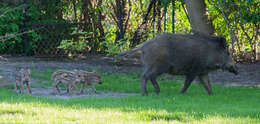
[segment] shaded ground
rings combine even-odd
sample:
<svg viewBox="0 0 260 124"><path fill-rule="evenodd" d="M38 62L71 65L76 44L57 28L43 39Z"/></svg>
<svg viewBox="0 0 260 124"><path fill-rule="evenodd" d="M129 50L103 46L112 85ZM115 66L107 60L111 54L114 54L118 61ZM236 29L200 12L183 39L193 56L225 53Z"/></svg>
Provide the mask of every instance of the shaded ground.
<svg viewBox="0 0 260 124"><path fill-rule="evenodd" d="M9 61L0 61L0 74L7 78L8 80L12 80L12 72L16 70L16 68L23 67L27 67L33 69L41 70L62 68L63 69L81 69L98 70L103 72L124 73L134 72L138 72L142 71L141 65L138 59L132 59L124 60L119 63L114 62L113 58L109 57L99 56L90 56L86 58L78 60L60 59L35 58L31 57L6 57ZM221 71L221 70L214 72L210 73L210 78L212 83L219 84L228 85L260 85L260 64L238 64L239 74L235 75L230 73ZM96 96L101 96L106 94L115 95L112 93L100 92L102 93ZM126 94L118 94L118 96L123 96ZM38 89L37 90L42 91ZM64 96L59 96L62 97Z"/></svg>

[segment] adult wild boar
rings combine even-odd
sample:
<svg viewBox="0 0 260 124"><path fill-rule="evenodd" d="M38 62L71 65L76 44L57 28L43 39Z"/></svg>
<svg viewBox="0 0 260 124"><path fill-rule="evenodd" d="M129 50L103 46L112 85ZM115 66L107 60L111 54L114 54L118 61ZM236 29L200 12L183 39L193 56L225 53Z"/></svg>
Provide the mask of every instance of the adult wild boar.
<svg viewBox="0 0 260 124"><path fill-rule="evenodd" d="M208 75L208 73L215 70L220 69L226 70L235 74L238 73L230 55L227 46L225 38L220 36L216 36L194 35L172 34L161 34L150 40L145 42L140 46L136 48L126 51L120 53L116 56L122 56L130 54L140 50L141 52L141 58L144 68L144 72L142 76L141 87L141 91L143 95L147 95L146 83L149 79L154 86L156 94L159 94L160 90L159 86L156 79L160 74L167 73L173 75L184 75L186 78L184 85L180 93L184 93L188 88L193 80L197 77L204 87L209 95L212 95L212 92Z"/></svg>

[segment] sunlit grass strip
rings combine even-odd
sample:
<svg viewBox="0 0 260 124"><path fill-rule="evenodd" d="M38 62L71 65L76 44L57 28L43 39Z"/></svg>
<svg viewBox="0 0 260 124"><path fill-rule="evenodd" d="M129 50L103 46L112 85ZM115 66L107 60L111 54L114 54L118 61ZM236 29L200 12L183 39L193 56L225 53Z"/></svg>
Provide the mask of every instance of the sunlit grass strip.
<svg viewBox="0 0 260 124"><path fill-rule="evenodd" d="M234 123L238 124L253 123L259 123L259 120L248 117L238 117L236 118L227 116L209 115L202 115L202 119L198 119L191 114L183 112L177 112L171 113L164 110L159 111L155 110L145 110L129 112L118 109L112 109L110 108L106 109L102 109L84 108L80 109L76 108L77 109L70 108L53 106L49 105L30 103L19 103L17 104L1 103L0 106L1 107L0 112L0 122L3 123L63 123L95 123L99 124L104 123L148 123L146 122L155 123L171 123L175 122L182 123L198 123L213 124L217 123L226 124Z"/></svg>

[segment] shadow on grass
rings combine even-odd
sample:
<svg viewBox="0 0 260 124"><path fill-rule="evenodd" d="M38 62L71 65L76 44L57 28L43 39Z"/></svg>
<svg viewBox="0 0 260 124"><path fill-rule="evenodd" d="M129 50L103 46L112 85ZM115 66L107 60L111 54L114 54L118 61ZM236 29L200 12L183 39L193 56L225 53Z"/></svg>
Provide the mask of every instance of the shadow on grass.
<svg viewBox="0 0 260 124"><path fill-rule="evenodd" d="M20 114L24 114L25 112L21 110L12 110L4 109L0 109L0 115L8 114L9 115Z"/></svg>
<svg viewBox="0 0 260 124"><path fill-rule="evenodd" d="M165 113L163 114L159 113L155 113L153 114L149 113L144 115L145 117L152 121L157 120L174 121L172 120L176 121L180 121L185 122L192 120L191 119L193 120L189 114L182 112L175 112L173 113ZM203 119L201 118L196 118L199 119Z"/></svg>

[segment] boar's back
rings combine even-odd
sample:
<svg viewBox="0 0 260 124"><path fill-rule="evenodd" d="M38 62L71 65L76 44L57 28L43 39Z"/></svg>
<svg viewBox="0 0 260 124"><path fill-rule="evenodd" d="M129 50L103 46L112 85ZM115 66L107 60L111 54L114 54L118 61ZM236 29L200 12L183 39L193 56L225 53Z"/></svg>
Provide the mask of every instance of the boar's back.
<svg viewBox="0 0 260 124"><path fill-rule="evenodd" d="M218 56L221 49L226 47L223 39L222 43L222 38L216 37L210 37L194 35L170 34L162 34L152 39L144 44L141 49L142 51L142 60L145 67L150 68L156 69L157 73L168 72L175 74L184 74L196 72L197 73L202 73L207 70L208 67L213 66L214 62L214 57Z"/></svg>

